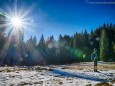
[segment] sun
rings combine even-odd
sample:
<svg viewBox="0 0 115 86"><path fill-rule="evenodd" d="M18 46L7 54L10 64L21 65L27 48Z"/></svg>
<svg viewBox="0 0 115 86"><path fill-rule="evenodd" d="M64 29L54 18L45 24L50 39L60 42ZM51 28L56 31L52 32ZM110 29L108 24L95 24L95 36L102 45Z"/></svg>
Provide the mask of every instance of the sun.
<svg viewBox="0 0 115 86"><path fill-rule="evenodd" d="M17 6L20 4L18 4L18 0L15 0L17 1L13 3L12 7L10 7L6 5L6 7L4 11L3 10L5 17L5 25L7 29L8 27L7 31L10 31L8 30L12 31L12 34L16 34L21 31L23 32L26 31L27 32L29 28L30 31L32 26L33 28L35 25L32 20L34 20L33 17L33 15L31 15L32 11L34 7L32 6L30 6L30 7L26 9L26 7L22 5L21 6Z"/></svg>
<svg viewBox="0 0 115 86"><path fill-rule="evenodd" d="M12 17L10 23L11 21L11 25L15 28L19 28L23 27L23 20L19 17Z"/></svg>

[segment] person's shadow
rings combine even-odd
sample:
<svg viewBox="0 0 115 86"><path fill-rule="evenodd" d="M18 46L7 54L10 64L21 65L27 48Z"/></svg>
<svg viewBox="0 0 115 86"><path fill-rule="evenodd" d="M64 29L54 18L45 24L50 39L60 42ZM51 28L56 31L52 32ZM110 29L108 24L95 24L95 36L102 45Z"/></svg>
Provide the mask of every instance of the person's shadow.
<svg viewBox="0 0 115 86"><path fill-rule="evenodd" d="M98 76L93 76L89 74L83 73L76 73L78 72L74 73L67 72L60 70L54 69L52 72L52 73L57 74L61 75L59 76L63 76L67 77L65 76L72 77L73 77L85 79L95 81L106 82L111 81L104 78L104 77L100 77L97 75ZM99 73L103 75L104 74L104 76L107 75L105 76L110 76L106 74L104 73L100 73L102 72L97 71L96 73ZM114 77L114 79L115 79L115 78Z"/></svg>
<svg viewBox="0 0 115 86"><path fill-rule="evenodd" d="M97 73L100 73L106 76L110 76L109 77L113 76L112 73L104 73L100 71L97 71ZM115 77L114 76L114 78L115 78Z"/></svg>

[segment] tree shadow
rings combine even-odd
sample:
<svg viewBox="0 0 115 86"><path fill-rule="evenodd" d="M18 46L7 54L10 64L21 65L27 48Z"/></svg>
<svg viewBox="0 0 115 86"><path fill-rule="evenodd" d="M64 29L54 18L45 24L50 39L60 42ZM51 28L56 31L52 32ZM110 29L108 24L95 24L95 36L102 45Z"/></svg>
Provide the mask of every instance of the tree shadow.
<svg viewBox="0 0 115 86"><path fill-rule="evenodd" d="M109 80L101 78L97 76L98 77L91 76L93 75L88 75L85 73L76 73L78 72L74 73L71 73L60 70L55 69L55 70L52 71L52 73L58 74L62 76L74 77L79 78L85 79L93 81L97 81L104 82L108 82ZM101 72L96 72L99 73Z"/></svg>

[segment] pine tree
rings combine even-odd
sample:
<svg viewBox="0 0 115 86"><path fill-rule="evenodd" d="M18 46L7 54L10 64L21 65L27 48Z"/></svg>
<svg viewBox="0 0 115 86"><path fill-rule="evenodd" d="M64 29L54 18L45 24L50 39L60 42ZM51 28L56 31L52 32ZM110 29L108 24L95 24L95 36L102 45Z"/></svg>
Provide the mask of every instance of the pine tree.
<svg viewBox="0 0 115 86"><path fill-rule="evenodd" d="M4 13L0 14L0 65L3 64L3 60L5 59L5 53L6 53L4 48L5 46L6 40L5 33L6 29L5 22L6 24L5 20L6 18L4 14L2 14Z"/></svg>
<svg viewBox="0 0 115 86"><path fill-rule="evenodd" d="M79 34L76 34L74 38L73 47L75 48L79 48L83 47L83 42L84 44L83 38L83 34L82 36L79 32Z"/></svg>
<svg viewBox="0 0 115 86"><path fill-rule="evenodd" d="M36 35L35 37L34 35L33 42L33 47L36 47L37 41Z"/></svg>
<svg viewBox="0 0 115 86"><path fill-rule="evenodd" d="M84 40L83 39L84 42L84 46L88 46L88 35L87 30L85 30L84 34L84 38L83 36Z"/></svg>
<svg viewBox="0 0 115 86"><path fill-rule="evenodd" d="M91 30L91 34L92 36L94 32L92 31L94 30Z"/></svg>
<svg viewBox="0 0 115 86"><path fill-rule="evenodd" d="M52 45L52 47L54 47L55 41L53 35L50 37L50 42Z"/></svg>
<svg viewBox="0 0 115 86"><path fill-rule="evenodd" d="M103 28L107 29L105 28L107 27L105 23L103 24Z"/></svg>
<svg viewBox="0 0 115 86"><path fill-rule="evenodd" d="M114 62L115 60L114 56L115 54L115 43L113 41L111 47L112 45L112 49L111 51L112 53L111 58Z"/></svg>
<svg viewBox="0 0 115 86"><path fill-rule="evenodd" d="M63 38L61 34L60 34L58 39L59 47L63 47Z"/></svg>
<svg viewBox="0 0 115 86"><path fill-rule="evenodd" d="M108 53L108 49L109 45L107 36L105 30L103 29L101 33L100 48L100 59L103 61L107 61L109 56Z"/></svg>
<svg viewBox="0 0 115 86"><path fill-rule="evenodd" d="M6 26L4 26L5 24L5 20L6 16L5 18L4 14L0 14L0 52L2 48L3 48L5 40L5 36Z"/></svg>
<svg viewBox="0 0 115 86"><path fill-rule="evenodd" d="M21 59L24 59L22 58L26 55L24 55L25 49L24 50L25 45L24 47L24 40L23 42L24 38L24 28L20 28L22 29L19 29L17 33L19 44L17 42L16 45L18 44L18 48L17 46L18 50L17 52L21 54L19 56L20 60L19 63L20 61L19 65L20 64L22 63Z"/></svg>
<svg viewBox="0 0 115 86"><path fill-rule="evenodd" d="M115 42L113 45L114 52L115 54Z"/></svg>
<svg viewBox="0 0 115 86"><path fill-rule="evenodd" d="M38 48L45 49L45 43L44 36L42 35L38 44Z"/></svg>
<svg viewBox="0 0 115 86"><path fill-rule="evenodd" d="M64 35L64 39L66 46L70 46L71 39L69 35Z"/></svg>

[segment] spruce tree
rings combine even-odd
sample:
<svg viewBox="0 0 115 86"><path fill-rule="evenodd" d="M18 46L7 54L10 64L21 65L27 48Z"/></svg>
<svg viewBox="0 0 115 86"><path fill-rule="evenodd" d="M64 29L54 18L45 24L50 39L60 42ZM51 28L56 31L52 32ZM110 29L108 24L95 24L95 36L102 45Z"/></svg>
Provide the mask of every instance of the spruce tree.
<svg viewBox="0 0 115 86"><path fill-rule="evenodd" d="M58 40L59 48L63 47L63 38L61 34L60 33Z"/></svg>
<svg viewBox="0 0 115 86"><path fill-rule="evenodd" d="M37 39L36 36L34 36L33 41L33 47L35 48L37 43Z"/></svg>
<svg viewBox="0 0 115 86"><path fill-rule="evenodd" d="M106 33L104 29L103 28L101 34L100 47L100 59L103 61L107 61L109 56L108 53L108 49L109 45L108 40Z"/></svg>
<svg viewBox="0 0 115 86"><path fill-rule="evenodd" d="M113 46L114 52L115 54L115 43Z"/></svg>
<svg viewBox="0 0 115 86"><path fill-rule="evenodd" d="M115 43L113 41L111 46L112 50L111 49L112 53L111 51L112 55L111 58L114 62L115 60L114 56L115 54Z"/></svg>
<svg viewBox="0 0 115 86"><path fill-rule="evenodd" d="M40 48L44 50L45 48L45 43L44 36L42 35L40 40L38 44L38 48Z"/></svg>

